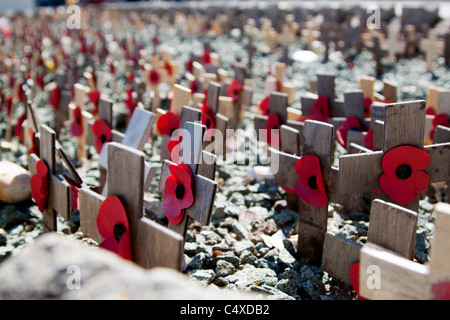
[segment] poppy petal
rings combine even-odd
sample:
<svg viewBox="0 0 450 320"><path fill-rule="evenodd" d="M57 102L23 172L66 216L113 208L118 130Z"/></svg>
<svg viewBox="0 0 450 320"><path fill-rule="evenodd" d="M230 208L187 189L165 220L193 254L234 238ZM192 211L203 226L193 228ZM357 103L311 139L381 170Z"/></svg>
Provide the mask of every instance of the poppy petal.
<svg viewBox="0 0 450 320"><path fill-rule="evenodd" d="M330 117L329 110L328 97L326 96L319 96L314 105L310 110L310 116L312 120L315 120L324 122L328 122L328 118Z"/></svg>
<svg viewBox="0 0 450 320"><path fill-rule="evenodd" d="M429 176L423 171L414 171L409 178L404 180L400 179L395 175L387 174L385 173L380 176L379 182L382 189L387 195L400 204L405 205L409 203L421 195L423 191L427 188L430 182Z"/></svg>
<svg viewBox="0 0 450 320"><path fill-rule="evenodd" d="M428 153L421 149L415 147L409 146L399 146L388 151L383 157L382 161L382 165L383 171L387 174L395 175L398 167L405 164L410 166L412 171L425 170L428 166L430 162L430 157Z"/></svg>
<svg viewBox="0 0 450 320"><path fill-rule="evenodd" d="M178 116L170 111L169 111L164 114L160 116L157 122L157 129L159 133L163 135L167 135L171 136L172 132L173 131L179 128L180 124L180 120Z"/></svg>
<svg viewBox="0 0 450 320"><path fill-rule="evenodd" d="M37 204L40 211L43 212L46 206L48 194L48 168L43 160L39 160L36 164L36 174L33 175L30 180L31 193L33 198Z"/></svg>
<svg viewBox="0 0 450 320"><path fill-rule="evenodd" d="M358 262L352 265L349 272L352 285L355 291L358 295L359 300L367 300L367 299L361 296L359 292L359 288L360 270L360 263Z"/></svg>
<svg viewBox="0 0 450 320"><path fill-rule="evenodd" d="M296 193L306 202L311 205L321 207L328 204L328 199L326 194L321 171L319 159L313 155L307 155L302 157L296 162L295 169L296 172L299 177L294 186Z"/></svg>
<svg viewBox="0 0 450 320"><path fill-rule="evenodd" d="M259 105L259 109L260 109L263 115L268 115L269 110L270 106L270 97L268 96L264 98Z"/></svg>
<svg viewBox="0 0 450 320"><path fill-rule="evenodd" d="M92 127L92 131L95 136L96 136L96 148L98 153L100 154L103 147L104 143L110 142L112 136L112 132L110 127L109 126L104 120L100 119L98 119L93 123Z"/></svg>
<svg viewBox="0 0 450 320"><path fill-rule="evenodd" d="M374 130L372 129L370 129L364 137L364 143L365 147L371 150L373 150L374 146Z"/></svg>
<svg viewBox="0 0 450 320"><path fill-rule="evenodd" d="M347 142L348 131L353 130L361 131L362 127L359 120L352 116L350 116L346 118L346 119L336 131L337 139L340 144L345 148L346 148Z"/></svg>
<svg viewBox="0 0 450 320"><path fill-rule="evenodd" d="M121 201L117 196L110 196L104 200L100 206L96 222L98 230L101 236L106 239L114 238L114 227L118 224L122 224L127 230L129 229L128 218L124 207Z"/></svg>
<svg viewBox="0 0 450 320"><path fill-rule="evenodd" d="M166 216L169 222L173 225L178 225L180 223L184 216L185 211L183 208L180 213L177 217L174 217Z"/></svg>

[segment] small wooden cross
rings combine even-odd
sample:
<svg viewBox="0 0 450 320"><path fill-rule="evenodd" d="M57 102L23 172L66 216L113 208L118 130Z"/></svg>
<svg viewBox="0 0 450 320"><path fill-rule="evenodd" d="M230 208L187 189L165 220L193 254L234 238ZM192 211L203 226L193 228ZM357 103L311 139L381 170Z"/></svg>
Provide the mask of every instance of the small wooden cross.
<svg viewBox="0 0 450 320"><path fill-rule="evenodd" d="M43 160L48 168L48 194L47 205L43 212L43 231L46 232L57 231L57 223L56 214L59 213L64 219L68 220L70 217L70 210L71 206L70 199L70 185L63 179L56 174L56 154L55 150L56 138L56 134L52 129L45 125L40 125L39 136L39 141L40 159L34 153L29 156L29 170L33 176L37 171L36 164L39 160Z"/></svg>
<svg viewBox="0 0 450 320"><path fill-rule="evenodd" d="M328 99L329 109L330 113L330 117L345 117L344 105L343 101L339 99L336 99L335 92L335 85L334 81L335 79L334 75L328 74L317 74L317 81L316 85L317 89L317 94L308 93L308 94L301 96L301 105L302 115L309 116L310 109L314 106L318 97L321 96L326 96Z"/></svg>
<svg viewBox="0 0 450 320"><path fill-rule="evenodd" d="M301 34L303 38L305 38L307 42L307 46L308 50L313 51L314 51L314 49L313 42L317 40L320 36L320 32L317 30L315 30L315 25L313 21L306 21L305 24L305 28L301 30Z"/></svg>
<svg viewBox="0 0 450 320"><path fill-rule="evenodd" d="M145 268L162 267L172 268L181 271L182 266L184 245L182 237L174 232L144 216L143 200L144 196L144 162L145 157L142 152L118 143L110 143L108 149L108 179L107 196L118 196L125 207L130 227L132 253L133 261ZM104 240L98 231L96 224L97 217L101 203L104 201L105 197L99 195L85 187L79 189L80 223L82 232L99 243Z"/></svg>
<svg viewBox="0 0 450 320"><path fill-rule="evenodd" d="M253 66L253 57L257 51L257 47L254 46L253 41L253 37L254 36L250 35L247 37L248 41L244 48L246 51L248 55L248 68L251 70Z"/></svg>
<svg viewBox="0 0 450 320"><path fill-rule="evenodd" d="M397 55L403 55L405 51L406 47L406 42L400 39L399 38L401 26L401 22L400 18L394 18L390 23L387 28L387 38L382 41L382 46L386 48L388 53L387 60L391 63L395 63Z"/></svg>
<svg viewBox="0 0 450 320"><path fill-rule="evenodd" d="M383 67L382 60L388 52L381 46L381 35L378 33L373 33L372 36L372 45L370 48L371 53L372 51L374 61L376 66L375 69L376 73L378 77L382 75L383 73Z"/></svg>
<svg viewBox="0 0 450 320"><path fill-rule="evenodd" d="M185 237L186 232L191 218L199 222L203 225L208 225L210 222L217 187L217 183L214 181L216 161L216 156L202 150L203 142L203 138L205 127L200 124L196 124L191 122L187 122L184 127L183 137L180 156L180 163L186 164L191 170L194 175L194 201L191 207L187 208L181 221L178 225L173 225L169 223L169 229L173 230ZM161 170L161 177L159 189L159 194L163 199L165 190L165 181L171 174L168 167L172 162L165 160Z"/></svg>
<svg viewBox="0 0 450 320"><path fill-rule="evenodd" d="M278 117L281 125L286 123L287 119L288 95L284 93L278 92L272 92L270 95L270 99L269 114L276 114ZM254 121L254 125L256 132L260 133L259 132L266 127L266 123L268 119L268 116L259 115L255 115Z"/></svg>
<svg viewBox="0 0 450 320"><path fill-rule="evenodd" d="M416 36L416 26L411 24L407 24L409 25L405 25L404 30L406 43L405 56L407 58L409 58L417 55L418 45L419 40Z"/></svg>
<svg viewBox="0 0 450 320"><path fill-rule="evenodd" d="M66 77L65 73L57 72L55 76L55 81L47 85L44 89L48 92L52 92L54 90L58 90L58 94L59 96L57 110L55 110L55 127L54 129L58 138L61 130L64 126L64 122L68 119L68 107L72 99L72 95L71 91L66 88Z"/></svg>
<svg viewBox="0 0 450 320"><path fill-rule="evenodd" d="M86 88L82 85L78 83L74 85L74 93L75 99L74 103L69 103L69 115L70 123L74 122L74 113L77 108L79 108L81 112L81 125L82 131L81 135L77 137L77 158L80 160L87 159L86 141L88 133L88 126L89 122L93 120L93 115L86 110L85 102L85 98Z"/></svg>
<svg viewBox="0 0 450 320"><path fill-rule="evenodd" d="M299 214L298 233L298 251L300 255L309 257L316 263L320 264L322 257L322 251L324 238L327 228L328 206L314 206L299 197L298 210ZM320 165L326 193L329 194L332 190L332 171L334 140L334 130L333 125L317 121L308 120L304 122L303 135L303 155L316 155L319 159ZM275 183L293 190L298 177L294 169L296 164L300 157L270 148L271 153L275 153L276 157L281 165L275 175Z"/></svg>
<svg viewBox="0 0 450 320"><path fill-rule="evenodd" d="M273 66L273 73L276 80L278 81L279 85L279 90L280 92L288 94L288 103L292 103L294 98L294 93L295 89L294 86L286 81L286 64L281 62L276 62ZM275 91L277 90L273 90L271 91Z"/></svg>
<svg viewBox="0 0 450 320"><path fill-rule="evenodd" d="M361 249L360 256L360 280L359 285L360 293L363 297L374 300L394 300L415 299L419 300L438 299L449 299L450 263L449 254L450 246L450 204L438 203L435 207L436 216L435 225L435 229L432 241L430 254L431 262L427 265L420 264L409 260L396 254L390 250L369 242ZM378 284L378 287L370 287L369 284Z"/></svg>
<svg viewBox="0 0 450 320"><path fill-rule="evenodd" d="M428 38L421 39L419 46L420 50L425 54L426 66L427 72L433 72L435 68L434 60L437 55L443 55L444 51L444 43L438 39L437 29L430 29L428 33Z"/></svg>
<svg viewBox="0 0 450 320"><path fill-rule="evenodd" d="M367 241L374 243L382 247L390 250L407 259L412 260L414 256L415 243L417 224L417 213L394 204L377 199L373 201L371 208L369 226L367 237ZM325 238L321 268L325 271L343 281L348 285L352 285L350 274L350 270L352 266L360 261L360 251L363 246L355 242L327 231Z"/></svg>
<svg viewBox="0 0 450 320"><path fill-rule="evenodd" d="M430 182L446 181L450 180L450 169L443 164L449 161L450 144L434 145L423 147L425 119L425 101L410 101L385 105L384 133L384 137L382 150L370 153L346 155L341 156L339 161L340 181L340 193L347 193L371 191L381 189L379 179L383 171L381 164L384 154L396 147L407 145L422 149L429 154L431 162L424 171L428 175ZM409 203L403 206L414 211L418 211L419 197L417 197ZM382 199L390 202L397 203L382 191Z"/></svg>

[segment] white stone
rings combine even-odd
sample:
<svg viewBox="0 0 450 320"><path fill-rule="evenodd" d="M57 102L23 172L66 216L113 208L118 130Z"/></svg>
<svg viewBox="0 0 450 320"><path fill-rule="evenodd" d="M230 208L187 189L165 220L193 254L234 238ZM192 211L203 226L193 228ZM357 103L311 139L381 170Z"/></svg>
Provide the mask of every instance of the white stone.
<svg viewBox="0 0 450 320"><path fill-rule="evenodd" d="M13 204L30 199L31 199L31 192L30 181L31 175L29 172L18 165L9 161L0 161L0 201L11 204Z"/></svg>

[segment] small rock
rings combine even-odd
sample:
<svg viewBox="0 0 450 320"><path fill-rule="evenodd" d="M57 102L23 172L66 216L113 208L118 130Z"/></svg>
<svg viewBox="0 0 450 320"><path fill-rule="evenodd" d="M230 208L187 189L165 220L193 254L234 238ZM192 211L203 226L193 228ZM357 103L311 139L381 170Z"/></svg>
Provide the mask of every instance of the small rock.
<svg viewBox="0 0 450 320"><path fill-rule="evenodd" d="M8 230L25 222L32 217L28 213L24 213L18 210L12 205L8 205L3 208L3 210L0 210L0 228L2 228L6 230Z"/></svg>
<svg viewBox="0 0 450 320"><path fill-rule="evenodd" d="M0 201L11 204L19 203L20 202L31 199L31 191L30 182L31 176L30 172L29 172L18 165L12 162L3 160L4 161L0 161Z"/></svg>
<svg viewBox="0 0 450 320"><path fill-rule="evenodd" d="M220 261L225 261L231 264L236 268L238 268L240 263L240 259L231 253L225 253L221 255L219 255L214 257L212 261L213 265L217 265Z"/></svg>
<svg viewBox="0 0 450 320"><path fill-rule="evenodd" d="M209 284L213 281L215 274L213 270L208 269L202 270L203 269L198 269L190 272L188 274L190 278L195 280L201 283L205 284Z"/></svg>
<svg viewBox="0 0 450 320"><path fill-rule="evenodd" d="M234 220L233 219L231 231L237 235L238 239L248 239L248 235L249 233L238 221Z"/></svg>
<svg viewBox="0 0 450 320"><path fill-rule="evenodd" d="M274 179L274 174L271 172L270 167L266 166L256 166L248 170L247 178L254 180L259 181L267 179Z"/></svg>
<svg viewBox="0 0 450 320"><path fill-rule="evenodd" d="M298 288L295 284L291 279L282 279L276 284L275 288L291 296L297 295L298 292Z"/></svg>
<svg viewBox="0 0 450 320"><path fill-rule="evenodd" d="M233 250L237 256L240 256L243 251L246 250L250 250L254 249L254 243L249 240L241 240L243 241L238 241L234 243L233 248Z"/></svg>
<svg viewBox="0 0 450 320"><path fill-rule="evenodd" d="M231 284L235 284L239 288L243 289L248 288L254 285L260 286L265 284L272 287L275 286L278 280L275 273L272 269L266 268L257 268L251 265L246 265L243 269L238 271L232 275L225 277L224 280Z"/></svg>
<svg viewBox="0 0 450 320"><path fill-rule="evenodd" d="M219 260L217 263L215 270L216 276L219 277L225 277L230 275L233 274L236 270L235 266L231 263L227 261L223 260Z"/></svg>
<svg viewBox="0 0 450 320"><path fill-rule="evenodd" d="M190 261L187 266L187 270L200 269L201 269L207 264L207 260L210 258L203 252L199 252L201 253L196 254Z"/></svg>
<svg viewBox="0 0 450 320"><path fill-rule="evenodd" d="M264 294L268 295L267 299L276 300L294 300L296 299L292 297L278 289L267 285L263 285L261 286L251 286L250 289L251 291L256 292L264 293Z"/></svg>
<svg viewBox="0 0 450 320"><path fill-rule="evenodd" d="M7 242L7 234L5 230L0 228L0 246L6 246Z"/></svg>
<svg viewBox="0 0 450 320"><path fill-rule="evenodd" d="M252 252L248 250L245 250L241 252L240 259L240 263L243 264L253 264L257 259L253 254Z"/></svg>

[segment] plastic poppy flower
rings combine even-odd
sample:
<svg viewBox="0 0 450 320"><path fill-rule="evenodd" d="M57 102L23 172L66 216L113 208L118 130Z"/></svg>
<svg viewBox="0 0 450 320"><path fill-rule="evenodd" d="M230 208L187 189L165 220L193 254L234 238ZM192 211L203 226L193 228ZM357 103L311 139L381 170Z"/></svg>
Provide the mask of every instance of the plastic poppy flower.
<svg viewBox="0 0 450 320"><path fill-rule="evenodd" d="M35 201L38 206L38 209L42 212L46 209L47 201L49 190L48 181L48 168L43 160L39 160L36 164L36 174L33 175L30 180L30 184L32 197Z"/></svg>
<svg viewBox="0 0 450 320"><path fill-rule="evenodd" d="M162 208L171 224L176 225L180 223L184 215L184 211L192 205L194 201L193 189L194 177L190 168L182 163L177 165L169 165L171 176L167 177L165 184L165 197Z"/></svg>
<svg viewBox="0 0 450 320"><path fill-rule="evenodd" d="M36 154L39 158L39 146L38 141L36 137L36 133L31 129L29 129L27 133L30 138L32 141L32 145L29 150L28 153L31 154Z"/></svg>
<svg viewBox="0 0 450 320"><path fill-rule="evenodd" d="M192 93L193 94L198 92L199 90L199 85L197 81L195 80L193 80L190 84L190 89Z"/></svg>
<svg viewBox="0 0 450 320"><path fill-rule="evenodd" d="M59 104L60 95L60 91L59 87L54 87L50 92L49 102L52 107L54 110L58 110Z"/></svg>
<svg viewBox="0 0 450 320"><path fill-rule="evenodd" d="M127 215L123 205L118 197L114 196L110 196L104 200L100 206L96 222L98 231L104 240L98 247L114 252L124 259L132 260L131 240Z"/></svg>
<svg viewBox="0 0 450 320"><path fill-rule="evenodd" d="M96 143L95 141L97 152L100 154L104 144L111 141L112 133L110 126L103 120L102 119L98 119L93 123L92 127L92 131L96 138Z"/></svg>
<svg viewBox="0 0 450 320"><path fill-rule="evenodd" d="M368 118L370 117L371 113L372 99L368 98L364 98L363 102L365 110L365 117Z"/></svg>
<svg viewBox="0 0 450 320"><path fill-rule="evenodd" d="M436 127L439 125L443 126L448 127L450 126L449 119L448 115L444 113L440 113L436 115L432 121L433 128L430 131L429 135L430 139L434 140L434 136L436 129Z"/></svg>
<svg viewBox="0 0 450 320"><path fill-rule="evenodd" d="M240 96L242 89L242 83L236 80L233 80L230 84L227 89L227 96L232 98L234 102L238 100Z"/></svg>
<svg viewBox="0 0 450 320"><path fill-rule="evenodd" d="M201 58L201 62L206 65L207 65L211 64L211 60L210 53L209 51L205 50L202 55Z"/></svg>
<svg viewBox="0 0 450 320"><path fill-rule="evenodd" d="M13 97L12 96L8 96L5 100L4 108L5 106L7 113L8 116L10 116L12 108Z"/></svg>
<svg viewBox="0 0 450 320"><path fill-rule="evenodd" d="M159 84L160 80L160 76L158 71L155 70L151 70L149 73L149 80L152 85L156 85Z"/></svg>
<svg viewBox="0 0 450 320"><path fill-rule="evenodd" d="M73 111L73 122L72 122L70 127L70 131L73 136L78 137L82 135L83 134L82 119L82 114L81 109L77 106Z"/></svg>
<svg viewBox="0 0 450 320"><path fill-rule="evenodd" d="M133 114L134 110L137 106L137 100L133 93L134 93L133 89L131 88L126 90L126 98L124 101L126 105L129 110L131 116Z"/></svg>
<svg viewBox="0 0 450 320"><path fill-rule="evenodd" d="M349 272L352 285L355 291L358 295L358 299L361 300L367 300L367 299L361 296L359 292L359 288L360 270L360 263L358 262L352 265Z"/></svg>
<svg viewBox="0 0 450 320"><path fill-rule="evenodd" d="M201 116L202 124L206 126L205 139L209 139L210 138L212 134L212 130L208 130L210 129L214 129L215 127L215 114L214 114L206 103L204 103L201 108Z"/></svg>
<svg viewBox="0 0 450 320"><path fill-rule="evenodd" d="M178 129L180 125L180 121L179 117L175 114L169 111L164 114L160 116L157 122L157 128L158 132L162 135L167 135L171 136L174 130Z"/></svg>
<svg viewBox="0 0 450 320"><path fill-rule="evenodd" d="M431 291L433 295L432 301L433 300L450 300L450 282L443 282L441 283L432 285Z"/></svg>
<svg viewBox="0 0 450 320"><path fill-rule="evenodd" d="M190 59L186 62L185 67L186 71L190 73L194 72L193 71L193 62L195 62L191 59Z"/></svg>
<svg viewBox="0 0 450 320"><path fill-rule="evenodd" d="M338 141L345 149L347 146L347 139L348 131L353 130L360 131L364 130L360 122L356 117L350 116L346 118L346 119L337 130L336 133Z"/></svg>
<svg viewBox="0 0 450 320"><path fill-rule="evenodd" d="M319 159L313 155L305 155L296 162L295 170L299 178L295 183L294 188L298 196L302 198L304 201L313 206L322 207L328 205L328 199L325 190Z"/></svg>
<svg viewBox="0 0 450 320"><path fill-rule="evenodd" d="M170 141L168 143L167 147L170 154L170 161L171 161L178 164L180 162L180 158L181 144L183 137L181 136L174 136L176 137L171 137Z"/></svg>
<svg viewBox="0 0 450 320"><path fill-rule="evenodd" d="M382 162L382 166L384 173L380 176L379 181L381 188L387 195L400 204L404 205L409 203L419 196L428 186L430 182L429 176L424 171L428 166L430 162L430 156L425 151L415 147L409 146L399 146L388 151L383 157Z"/></svg>
<svg viewBox="0 0 450 320"><path fill-rule="evenodd" d="M268 96L261 101L259 105L259 109L260 109L263 115L268 115L270 106L270 97Z"/></svg>
<svg viewBox="0 0 450 320"><path fill-rule="evenodd" d="M271 146L275 148L279 148L281 141L281 136L279 131L281 126L281 123L279 118L277 114L269 114L267 119L265 128L267 131L266 142Z"/></svg>
<svg viewBox="0 0 450 320"><path fill-rule="evenodd" d="M172 66L168 61L164 61L164 68L166 71L167 75L172 76L173 74L173 70Z"/></svg>
<svg viewBox="0 0 450 320"><path fill-rule="evenodd" d="M22 131L22 127L23 123L26 119L26 114L22 114L18 119L16 124L14 128L14 133L15 135L19 140L21 143L23 139Z"/></svg>
<svg viewBox="0 0 450 320"><path fill-rule="evenodd" d="M309 115L312 120L315 120L324 122L328 122L328 120L330 116L329 110L328 97L326 96L319 96L314 105L310 110L310 114Z"/></svg>
<svg viewBox="0 0 450 320"><path fill-rule="evenodd" d="M372 150L374 150L374 130L372 129L370 129L366 134L364 137L364 146L369 149Z"/></svg>
<svg viewBox="0 0 450 320"><path fill-rule="evenodd" d="M93 104L94 108L92 112L92 114L96 115L98 112L98 106L100 98L100 92L97 90L93 90L95 91L90 91L88 95L90 102Z"/></svg>

